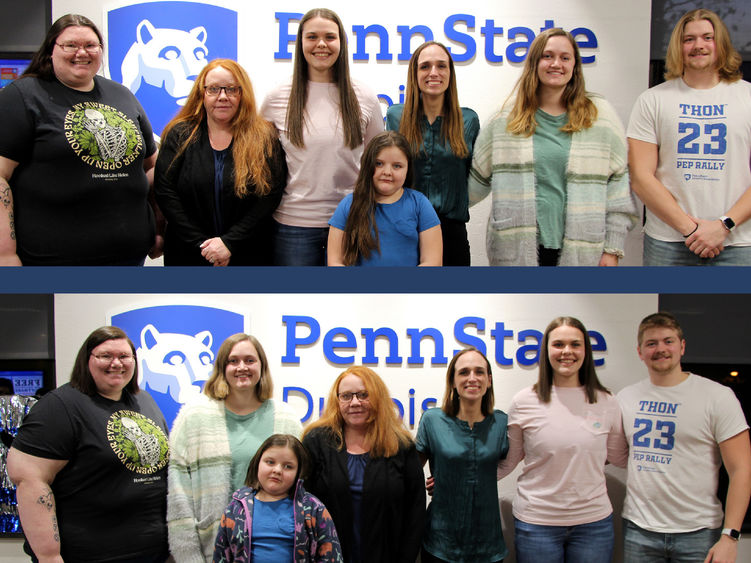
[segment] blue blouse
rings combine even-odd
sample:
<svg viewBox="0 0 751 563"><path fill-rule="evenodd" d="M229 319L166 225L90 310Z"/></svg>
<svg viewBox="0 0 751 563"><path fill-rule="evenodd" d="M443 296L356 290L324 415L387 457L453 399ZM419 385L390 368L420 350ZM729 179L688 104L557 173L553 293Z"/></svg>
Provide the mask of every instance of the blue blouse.
<svg viewBox="0 0 751 563"><path fill-rule="evenodd" d="M504 458L508 450L507 431L507 415L498 409L471 428L468 423L446 414L439 408L433 408L424 413L420 421L416 442L417 451L428 457L432 474L435 478L435 486L431 503L428 508L426 529L423 539L423 548L437 558L454 562L492 562L502 560L508 553L502 533L497 489L496 470L498 460Z"/></svg>

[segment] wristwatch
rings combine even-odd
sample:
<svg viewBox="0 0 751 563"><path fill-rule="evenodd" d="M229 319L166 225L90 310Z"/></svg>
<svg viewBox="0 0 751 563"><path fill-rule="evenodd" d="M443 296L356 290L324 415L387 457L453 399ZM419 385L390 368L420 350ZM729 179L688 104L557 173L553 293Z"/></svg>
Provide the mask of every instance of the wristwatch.
<svg viewBox="0 0 751 563"><path fill-rule="evenodd" d="M741 535L739 531L735 529L729 528L725 528L722 530L722 534L728 536L732 539L736 541L740 539Z"/></svg>
<svg viewBox="0 0 751 563"><path fill-rule="evenodd" d="M729 217L727 216L721 216L720 219L723 224L728 231L732 231L736 226L735 222Z"/></svg>

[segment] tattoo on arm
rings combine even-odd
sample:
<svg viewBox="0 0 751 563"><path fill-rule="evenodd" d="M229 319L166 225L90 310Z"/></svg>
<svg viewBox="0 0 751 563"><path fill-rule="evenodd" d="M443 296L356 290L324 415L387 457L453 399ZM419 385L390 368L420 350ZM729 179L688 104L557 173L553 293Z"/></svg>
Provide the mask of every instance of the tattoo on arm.
<svg viewBox="0 0 751 563"><path fill-rule="evenodd" d="M14 216L13 212L9 212L9 223L10 237L11 241L16 239L15 230L14 220Z"/></svg>
<svg viewBox="0 0 751 563"><path fill-rule="evenodd" d="M2 202L4 208L9 209L12 205L12 194L9 185L5 184L0 184L0 202Z"/></svg>
<svg viewBox="0 0 751 563"><path fill-rule="evenodd" d="M52 511L51 519L52 523L53 537L55 542L59 543L60 541L58 525L56 517L54 496L51 490L49 490L37 499L37 503L45 507L48 511Z"/></svg>

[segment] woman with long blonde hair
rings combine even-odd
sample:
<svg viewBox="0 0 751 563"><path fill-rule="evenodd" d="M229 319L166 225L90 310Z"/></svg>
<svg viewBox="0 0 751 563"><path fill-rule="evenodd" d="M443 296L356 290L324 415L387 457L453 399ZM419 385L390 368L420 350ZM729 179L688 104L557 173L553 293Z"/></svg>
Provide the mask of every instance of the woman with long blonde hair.
<svg viewBox="0 0 751 563"><path fill-rule="evenodd" d="M286 178L286 165L283 152L274 127L258 114L251 82L246 72L237 62L227 59L214 59L202 69L184 106L165 128L155 173L155 192L160 207L168 222L165 237L165 265L271 265L271 215L279 203Z"/></svg>
<svg viewBox="0 0 751 563"><path fill-rule="evenodd" d="M336 13L326 7L309 10L300 20L296 40L293 77L266 96L261 113L277 127L286 155L289 173L281 203L275 213L274 260L275 265L308 266L322 266L326 264L326 249L328 237L328 222L341 199L352 191L359 171L359 161L365 146L375 135L383 130L383 120L379 101L373 92L349 76L347 41L343 24Z"/></svg>
<svg viewBox="0 0 751 563"><path fill-rule="evenodd" d="M622 124L612 106L600 96L586 91L580 54L573 36L559 27L541 32L531 44L522 74L501 112L481 132L476 141L469 183L470 206L492 193L492 210L488 221L487 254L490 265L532 266L537 265L598 266L616 266L623 253L626 234L636 220L636 207L629 188L626 142Z"/></svg>
<svg viewBox="0 0 751 563"><path fill-rule="evenodd" d="M465 224L469 219L467 181L472 159L473 146L480 128L478 115L471 109L459 106L454 63L448 50L443 44L428 40L417 48L410 59L404 104L394 104L387 109L386 129L401 132L407 139L414 155L414 184L409 186L425 194L440 217L443 248L442 266L470 266L470 252Z"/></svg>
<svg viewBox="0 0 751 563"><path fill-rule="evenodd" d="M425 510L425 492L421 465L410 434L403 425L386 385L374 371L364 366L354 366L342 372L331 387L323 415L304 430L303 442L311 457L311 471L306 483L308 490L322 501L329 510L336 526L345 562L414 562L419 551L423 530Z"/></svg>

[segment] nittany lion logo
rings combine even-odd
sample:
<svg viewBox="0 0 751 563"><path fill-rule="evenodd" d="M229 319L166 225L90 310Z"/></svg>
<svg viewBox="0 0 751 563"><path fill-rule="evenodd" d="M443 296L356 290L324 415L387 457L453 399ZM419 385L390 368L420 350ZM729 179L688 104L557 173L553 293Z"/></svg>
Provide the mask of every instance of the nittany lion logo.
<svg viewBox="0 0 751 563"><path fill-rule="evenodd" d="M111 106L95 102L85 102L74 105L67 113L64 121L65 137L73 151L86 163L96 168L114 171L130 164L143 152L143 140L138 128L129 117Z"/></svg>
<svg viewBox="0 0 751 563"><path fill-rule="evenodd" d="M133 2L128 5L105 11L106 76L124 85L134 93L144 107L156 136L160 136L164 127L184 104L201 69L213 58L229 58L237 61L237 11L205 3L176 1L157 1L153 2Z"/></svg>
<svg viewBox="0 0 751 563"><path fill-rule="evenodd" d="M109 315L106 322L123 329L135 345L138 362L139 386L150 393L157 403L170 427L181 406L201 393L204 385L211 374L218 349L226 338L236 333L247 331L248 322L243 314L219 308L195 305L174 304L135 308Z"/></svg>
<svg viewBox="0 0 751 563"><path fill-rule="evenodd" d="M136 39L126 55L121 66L123 83L135 94L140 88L142 82L157 87L162 87L175 99L177 104L183 105L194 84L195 79L207 61L208 50L206 46L207 31L202 25L186 32L179 29L155 28L147 18L136 27Z"/></svg>
<svg viewBox="0 0 751 563"><path fill-rule="evenodd" d="M150 323L141 332L140 345L137 350L142 388L147 386L159 393L168 393L176 402L183 403L200 394L203 385L210 376L214 360L214 354L211 349L213 338L210 331L205 330L193 335L174 333L161 333Z"/></svg>

